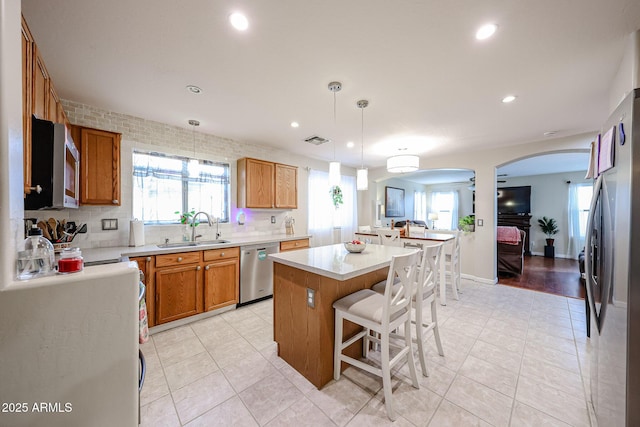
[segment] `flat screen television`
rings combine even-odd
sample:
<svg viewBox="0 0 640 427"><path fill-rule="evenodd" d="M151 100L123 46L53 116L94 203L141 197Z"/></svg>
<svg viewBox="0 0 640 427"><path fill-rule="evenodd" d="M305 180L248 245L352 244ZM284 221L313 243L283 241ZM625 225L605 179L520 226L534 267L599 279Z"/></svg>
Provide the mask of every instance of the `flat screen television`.
<svg viewBox="0 0 640 427"><path fill-rule="evenodd" d="M497 189L497 204L498 214L527 214L531 212L530 204L531 186L520 186L518 187L505 187Z"/></svg>

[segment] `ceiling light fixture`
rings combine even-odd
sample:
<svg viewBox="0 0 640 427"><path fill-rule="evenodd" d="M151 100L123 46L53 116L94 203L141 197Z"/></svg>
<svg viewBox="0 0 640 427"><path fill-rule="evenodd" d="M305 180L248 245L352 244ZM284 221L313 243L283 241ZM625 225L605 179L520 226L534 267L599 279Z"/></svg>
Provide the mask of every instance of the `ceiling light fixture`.
<svg viewBox="0 0 640 427"><path fill-rule="evenodd" d="M186 88L189 91L194 94L200 94L203 92L201 88L195 85L187 85Z"/></svg>
<svg viewBox="0 0 640 427"><path fill-rule="evenodd" d="M293 128L297 128L299 127L299 123L294 121L292 122L291 122L290 126Z"/></svg>
<svg viewBox="0 0 640 427"><path fill-rule="evenodd" d="M514 95L507 95L509 96L505 96L502 100L503 103L510 103L514 101L517 97Z"/></svg>
<svg viewBox="0 0 640 427"><path fill-rule="evenodd" d="M364 167L364 110L368 105L369 102L366 100L357 101L357 107L361 109L361 168L357 169L356 184L357 190L368 190L368 169Z"/></svg>
<svg viewBox="0 0 640 427"><path fill-rule="evenodd" d="M418 170L419 166L419 157L415 155L406 155L401 155L393 156L387 159L387 171L391 173L405 173L412 172Z"/></svg>
<svg viewBox="0 0 640 427"><path fill-rule="evenodd" d="M492 36L496 31L498 26L495 24L488 24L481 26L477 31L475 37L479 40L484 40Z"/></svg>
<svg viewBox="0 0 640 427"><path fill-rule="evenodd" d="M346 145L348 149L349 147L350 149L354 147L355 145L353 141L349 141L349 143L348 141Z"/></svg>
<svg viewBox="0 0 640 427"><path fill-rule="evenodd" d="M192 175L199 175L199 160L197 160L196 155L195 132L195 128L200 125L200 121L191 119L187 122L192 126L193 142L193 158L189 160L188 166L189 174Z"/></svg>
<svg viewBox="0 0 640 427"><path fill-rule="evenodd" d="M341 167L340 162L336 161L335 142L333 140L333 146L334 150L333 157L333 161L329 165L329 187L340 186L340 176L341 174L340 169ZM336 122L336 92L339 92L341 90L342 86L340 82L332 82L328 84L328 88L333 94L333 102L334 124L334 129Z"/></svg>
<svg viewBox="0 0 640 427"><path fill-rule="evenodd" d="M229 18L231 25L236 29L240 31L244 31L247 30L249 25L247 17L243 14L239 12L234 12L236 13L231 14Z"/></svg>

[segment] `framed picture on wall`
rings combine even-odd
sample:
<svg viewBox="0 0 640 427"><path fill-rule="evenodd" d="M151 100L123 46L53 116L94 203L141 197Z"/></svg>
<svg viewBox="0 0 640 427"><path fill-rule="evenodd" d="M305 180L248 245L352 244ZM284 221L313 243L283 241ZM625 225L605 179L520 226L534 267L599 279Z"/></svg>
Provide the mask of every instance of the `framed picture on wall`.
<svg viewBox="0 0 640 427"><path fill-rule="evenodd" d="M404 189L386 186L385 187L385 217L404 217L405 215L404 193Z"/></svg>

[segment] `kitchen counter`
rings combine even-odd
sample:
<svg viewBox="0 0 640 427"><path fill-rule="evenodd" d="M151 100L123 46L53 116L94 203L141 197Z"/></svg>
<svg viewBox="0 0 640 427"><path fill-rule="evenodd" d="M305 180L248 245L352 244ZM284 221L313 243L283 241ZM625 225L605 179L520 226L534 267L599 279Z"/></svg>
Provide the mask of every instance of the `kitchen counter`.
<svg viewBox="0 0 640 427"><path fill-rule="evenodd" d="M268 255L274 262L274 338L278 346L278 355L319 389L333 379L334 313L332 305L336 300L362 289L369 288L374 284L387 278L392 256L409 253L417 249L412 249L369 244L362 253L348 253L342 244L339 244ZM355 358L362 354L362 341L358 340L347 349L346 353ZM344 337L352 336L360 328L353 323L345 322L344 329Z"/></svg>
<svg viewBox="0 0 640 427"><path fill-rule="evenodd" d="M278 242L308 238L312 236L307 234L299 234L293 235L279 234L281 235L257 236L242 237L227 239L229 243L215 244L207 244L192 246L161 248L154 244L137 247L122 246L103 248L92 248L82 249L82 253L85 263L91 263L110 260L117 260L122 256L132 257L163 254L172 253L198 251L213 249L220 249L224 248L266 243Z"/></svg>

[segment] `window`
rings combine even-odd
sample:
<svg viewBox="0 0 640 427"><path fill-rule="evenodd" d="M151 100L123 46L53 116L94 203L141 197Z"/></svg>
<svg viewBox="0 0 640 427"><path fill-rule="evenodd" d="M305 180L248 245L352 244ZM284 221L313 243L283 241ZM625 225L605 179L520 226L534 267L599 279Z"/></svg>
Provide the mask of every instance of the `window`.
<svg viewBox="0 0 640 427"><path fill-rule="evenodd" d="M591 183L573 183L569 184L568 211L569 244L567 252L572 258L577 259L580 251L583 249L585 241L587 225L587 221L592 197L593 189Z"/></svg>
<svg viewBox="0 0 640 427"><path fill-rule="evenodd" d="M579 234L583 239L586 235L587 223L593 191L591 184L587 184L578 186L577 191L578 206L579 218Z"/></svg>
<svg viewBox="0 0 640 427"><path fill-rule="evenodd" d="M438 219L434 221L434 229L453 230L457 229L458 218L457 217L457 209L458 201L457 192L453 191L449 192L433 192L431 195L431 212L438 213Z"/></svg>
<svg viewBox="0 0 640 427"><path fill-rule="evenodd" d="M220 218L220 222L229 222L230 169L228 164L214 162L203 160L195 160L184 157L167 155L153 152L149 153L133 151L133 216L148 224L177 223L180 217L174 212L203 211L214 217Z"/></svg>
<svg viewBox="0 0 640 427"><path fill-rule="evenodd" d="M414 191L414 213L413 220L421 220L426 222L427 218L426 206L427 204L427 196L425 192Z"/></svg>

